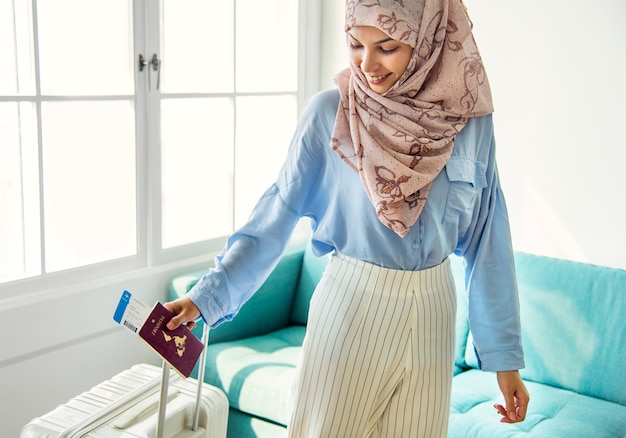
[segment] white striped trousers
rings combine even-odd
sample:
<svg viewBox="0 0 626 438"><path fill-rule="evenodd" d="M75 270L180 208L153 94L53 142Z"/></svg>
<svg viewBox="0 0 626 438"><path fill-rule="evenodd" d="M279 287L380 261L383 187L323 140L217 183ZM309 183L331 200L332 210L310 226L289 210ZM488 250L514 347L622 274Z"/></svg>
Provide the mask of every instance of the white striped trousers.
<svg viewBox="0 0 626 438"><path fill-rule="evenodd" d="M454 351L454 330L456 307L456 294L448 260L438 266L422 271L403 271L383 268L341 255L334 255L311 300L308 326L299 365L294 397L294 408L288 431L291 438L359 438L372 437L425 438L446 437L448 420Z"/></svg>

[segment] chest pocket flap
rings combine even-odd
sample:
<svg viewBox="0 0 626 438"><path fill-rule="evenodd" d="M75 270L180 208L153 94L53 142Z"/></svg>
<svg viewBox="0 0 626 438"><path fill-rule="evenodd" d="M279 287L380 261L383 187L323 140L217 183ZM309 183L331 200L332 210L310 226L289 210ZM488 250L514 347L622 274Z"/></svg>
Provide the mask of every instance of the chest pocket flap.
<svg viewBox="0 0 626 438"><path fill-rule="evenodd" d="M484 163L477 162L469 159L457 157L451 157L445 167L448 178L450 182L463 182L471 184L476 189L482 189L487 186L487 182L485 172L485 167Z"/></svg>
<svg viewBox="0 0 626 438"><path fill-rule="evenodd" d="M484 170L485 166L478 162L469 159L452 157L448 162L445 168L449 183L448 191L443 219L444 224L447 226L447 232L451 235L465 234L473 222L473 218L480 200L480 195L483 189L487 186L487 182Z"/></svg>

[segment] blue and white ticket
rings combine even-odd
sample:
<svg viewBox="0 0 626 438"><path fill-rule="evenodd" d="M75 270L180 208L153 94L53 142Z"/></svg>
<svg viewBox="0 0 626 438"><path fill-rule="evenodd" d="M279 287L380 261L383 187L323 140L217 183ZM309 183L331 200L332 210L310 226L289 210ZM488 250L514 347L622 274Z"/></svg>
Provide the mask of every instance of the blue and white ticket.
<svg viewBox="0 0 626 438"><path fill-rule="evenodd" d="M124 326L136 334L139 331L147 319L153 308L148 306L133 296L131 292L125 290L121 297L113 317L116 322Z"/></svg>

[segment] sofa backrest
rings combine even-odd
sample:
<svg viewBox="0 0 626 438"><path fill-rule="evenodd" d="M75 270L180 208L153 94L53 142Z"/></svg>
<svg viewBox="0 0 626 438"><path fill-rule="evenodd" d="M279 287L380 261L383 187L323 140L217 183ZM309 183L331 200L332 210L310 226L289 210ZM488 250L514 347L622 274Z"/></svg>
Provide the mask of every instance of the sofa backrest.
<svg viewBox="0 0 626 438"><path fill-rule="evenodd" d="M318 257L313 254L310 243L306 247L303 258L302 265L293 304L291 315L291 319L292 323L300 325L306 325L308 317L309 304L315 288L320 280L325 269L330 259L330 255Z"/></svg>
<svg viewBox="0 0 626 438"><path fill-rule="evenodd" d="M621 404L626 406L626 271L593 265L517 252L515 256L519 290L522 331L526 368L520 372L523 378ZM472 366L476 366L473 348L469 347L466 351L466 362Z"/></svg>
<svg viewBox="0 0 626 438"><path fill-rule="evenodd" d="M215 343L262 335L289 326L295 293L302 266L304 245L288 249L272 272L257 292L241 308L238 314L231 322L225 323L211 330L210 337L210 342ZM168 299L175 299L185 295L207 271L203 270L177 277L170 284ZM194 333L200 337L201 329L194 329Z"/></svg>
<svg viewBox="0 0 626 438"><path fill-rule="evenodd" d="M465 360L467 344L469 333L468 311L467 307L468 303L465 291L465 270L462 258L453 254L449 258L452 272L455 284L457 299L457 310L455 331L455 374L465 369L469 368Z"/></svg>

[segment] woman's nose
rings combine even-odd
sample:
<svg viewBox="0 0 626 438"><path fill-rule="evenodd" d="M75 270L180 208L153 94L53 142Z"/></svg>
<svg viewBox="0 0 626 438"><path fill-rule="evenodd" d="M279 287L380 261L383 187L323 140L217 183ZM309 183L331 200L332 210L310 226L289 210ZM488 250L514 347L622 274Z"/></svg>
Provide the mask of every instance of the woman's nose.
<svg viewBox="0 0 626 438"><path fill-rule="evenodd" d="M375 70L377 63L376 58L374 54L367 50L363 50L363 54L360 65L362 71L365 72L371 72Z"/></svg>

